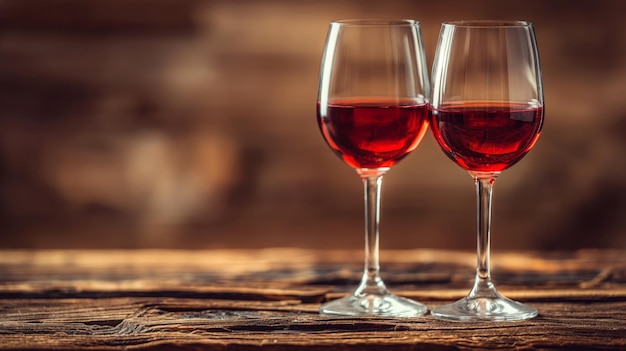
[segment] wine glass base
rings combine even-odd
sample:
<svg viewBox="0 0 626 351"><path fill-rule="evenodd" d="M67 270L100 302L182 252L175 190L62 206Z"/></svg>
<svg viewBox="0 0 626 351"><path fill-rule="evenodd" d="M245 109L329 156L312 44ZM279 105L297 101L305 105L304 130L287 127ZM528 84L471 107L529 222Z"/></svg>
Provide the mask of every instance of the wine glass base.
<svg viewBox="0 0 626 351"><path fill-rule="evenodd" d="M423 315L428 311L427 307L423 304L409 299L389 294L383 295L368 294L361 296L356 296L352 295L325 303L320 307L319 312L323 314L341 316L369 316L392 317L415 317Z"/></svg>
<svg viewBox="0 0 626 351"><path fill-rule="evenodd" d="M461 321L512 321L529 319L537 316L538 312L536 309L502 296L498 294L496 297L466 297L453 303L434 308L430 313L438 319Z"/></svg>

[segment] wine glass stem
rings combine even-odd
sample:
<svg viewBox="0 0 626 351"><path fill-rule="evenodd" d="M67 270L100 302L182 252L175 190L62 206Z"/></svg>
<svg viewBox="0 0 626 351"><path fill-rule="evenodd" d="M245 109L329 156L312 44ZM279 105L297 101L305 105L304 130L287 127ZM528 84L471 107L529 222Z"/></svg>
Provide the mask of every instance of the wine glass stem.
<svg viewBox="0 0 626 351"><path fill-rule="evenodd" d="M360 284L354 295L371 294L383 295L388 292L380 276L379 253L379 234L380 212L380 202L383 172L377 171L373 172L362 173L361 176L364 186L365 214L365 264L363 276Z"/></svg>
<svg viewBox="0 0 626 351"><path fill-rule="evenodd" d="M490 295L496 292L491 280L490 267L490 237L491 215L492 190L495 180L495 176L491 175L474 176L477 194L478 215L477 242L477 259L476 278L474 288L472 294L484 295L485 294Z"/></svg>

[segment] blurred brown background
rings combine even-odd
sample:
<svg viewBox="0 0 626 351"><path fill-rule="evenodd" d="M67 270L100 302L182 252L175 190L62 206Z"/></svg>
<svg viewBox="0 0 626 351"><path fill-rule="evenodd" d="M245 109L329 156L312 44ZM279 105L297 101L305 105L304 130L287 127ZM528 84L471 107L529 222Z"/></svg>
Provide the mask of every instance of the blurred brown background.
<svg viewBox="0 0 626 351"><path fill-rule="evenodd" d="M0 247L54 248L137 248L142 247L201 248L294 246L314 248L360 248L363 244L363 204L361 184L355 172L340 161L323 142L316 123L315 111L318 71L328 22L333 19L362 17L413 18L421 22L430 66L441 21L464 19L527 19L535 23L544 75L547 114L543 134L534 150L525 159L500 177L494 191L493 247L517 249L575 249L581 247L626 247L626 165L624 161L626 121L626 2L581 0L469 1L327 0L0 0ZM429 133L422 145L386 176L383 191L382 248L475 248L475 193L471 178L443 155Z"/></svg>

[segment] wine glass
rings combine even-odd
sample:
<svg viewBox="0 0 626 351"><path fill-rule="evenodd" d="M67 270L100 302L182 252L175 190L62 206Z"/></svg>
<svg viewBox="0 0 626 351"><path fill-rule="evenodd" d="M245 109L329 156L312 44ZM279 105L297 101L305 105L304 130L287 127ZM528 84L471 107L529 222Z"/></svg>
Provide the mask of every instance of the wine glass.
<svg viewBox="0 0 626 351"><path fill-rule="evenodd" d="M380 276L379 259L379 229L381 188L383 176L388 170L417 147L428 128L428 109L429 81L419 23L412 20L344 20L331 22L328 30L320 74L317 107L318 123L323 136L330 147L345 163L356 170L363 182L365 205L365 265L363 275L359 285L349 296L323 304L319 309L322 314L357 316L398 316L405 317L418 316L426 313L427 309L423 304L391 294Z"/></svg>
<svg viewBox="0 0 626 351"><path fill-rule="evenodd" d="M490 270L490 231L492 187L497 176L504 170L512 166L528 153L538 139L542 128L544 111L542 80L533 24L523 21L462 21L442 24L433 65L433 83L431 105L431 130L444 153L473 177L476 186L478 199L477 266L474 286L466 297L454 303L435 308L430 312L437 318L456 320L519 320L531 318L537 315L538 310L507 298L498 293L491 279Z"/></svg>

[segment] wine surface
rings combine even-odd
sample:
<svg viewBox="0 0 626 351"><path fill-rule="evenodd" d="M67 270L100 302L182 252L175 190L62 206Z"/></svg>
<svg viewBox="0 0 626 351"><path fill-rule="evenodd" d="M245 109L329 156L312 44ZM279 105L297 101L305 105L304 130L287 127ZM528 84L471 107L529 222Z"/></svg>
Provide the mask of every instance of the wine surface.
<svg viewBox="0 0 626 351"><path fill-rule="evenodd" d="M524 104L512 104L505 102L471 102L467 103L444 104L441 108L430 108L431 128L436 140L447 155L460 166L469 171L492 172L499 172L511 166L520 160L533 147L541 132L543 120L543 107Z"/></svg>
<svg viewBox="0 0 626 351"><path fill-rule="evenodd" d="M318 121L322 134L329 145L347 164L354 168L365 168L374 169L391 167L416 148L422 139L428 127L428 110L427 105L413 100L363 98L357 99L335 100L324 106L319 103L317 107Z"/></svg>

